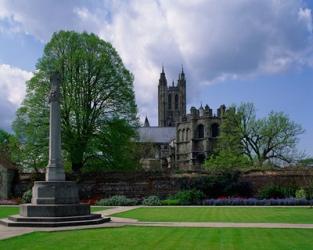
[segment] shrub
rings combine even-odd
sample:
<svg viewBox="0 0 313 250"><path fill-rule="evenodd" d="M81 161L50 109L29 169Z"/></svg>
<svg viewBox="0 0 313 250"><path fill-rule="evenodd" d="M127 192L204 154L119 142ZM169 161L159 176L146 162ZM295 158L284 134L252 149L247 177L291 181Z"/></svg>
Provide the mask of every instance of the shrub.
<svg viewBox="0 0 313 250"><path fill-rule="evenodd" d="M157 206L161 205L161 202L158 196L150 196L146 198L145 198L142 203L143 205L148 206Z"/></svg>
<svg viewBox="0 0 313 250"><path fill-rule="evenodd" d="M304 189L302 188L300 189L298 189L295 194L295 197L298 199L305 199L306 197L306 193Z"/></svg>
<svg viewBox="0 0 313 250"><path fill-rule="evenodd" d="M189 190L181 191L174 195L174 200L178 200L180 205L192 205L201 204L201 200L202 200L204 196L203 192L202 192L198 190L192 189L193 190Z"/></svg>
<svg viewBox="0 0 313 250"><path fill-rule="evenodd" d="M296 188L292 187L288 187L276 185L270 185L262 188L259 193L259 198L265 199L274 198L284 198L295 197L295 194Z"/></svg>
<svg viewBox="0 0 313 250"><path fill-rule="evenodd" d="M237 171L226 171L221 173L208 176L202 176L198 178L188 178L181 180L180 185L180 190L185 190L196 189L202 191L206 197L210 197L215 198L223 196L227 197L230 196L251 197L253 195L253 191L252 186L250 182L244 182L240 181L241 172Z"/></svg>
<svg viewBox="0 0 313 250"><path fill-rule="evenodd" d="M161 203L163 205L173 206L180 205L180 201L175 199L165 199L167 200L162 200Z"/></svg>
<svg viewBox="0 0 313 250"><path fill-rule="evenodd" d="M306 188L305 189L306 199L313 199L313 187L311 186Z"/></svg>
<svg viewBox="0 0 313 250"><path fill-rule="evenodd" d="M22 203L31 203L32 195L32 190L30 189L23 193L22 198Z"/></svg>
<svg viewBox="0 0 313 250"><path fill-rule="evenodd" d="M130 206L135 205L139 202L135 199L132 199L128 198L125 196L119 195L115 195L117 196L113 196L107 199L102 199L96 202L96 205L103 206Z"/></svg>

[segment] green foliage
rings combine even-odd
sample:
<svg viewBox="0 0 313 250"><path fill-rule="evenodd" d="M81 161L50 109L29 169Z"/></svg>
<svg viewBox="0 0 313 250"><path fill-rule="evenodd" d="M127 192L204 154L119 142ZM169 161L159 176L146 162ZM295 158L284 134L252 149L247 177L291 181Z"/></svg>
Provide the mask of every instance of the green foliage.
<svg viewBox="0 0 313 250"><path fill-rule="evenodd" d="M313 158L306 158L304 159L300 159L302 160L298 161L298 165L300 166L307 167L313 167Z"/></svg>
<svg viewBox="0 0 313 250"><path fill-rule="evenodd" d="M102 40L94 34L78 33L71 31L61 31L54 34L45 47L43 56L38 61L34 75L31 80L27 82L26 96L17 113L13 128L21 144L21 158L24 164L38 168L47 165L49 126L49 108L47 97L50 89L49 80L51 72L58 71L61 76L61 92L62 96L61 109L62 138L65 162L70 162L73 171L79 173L84 166L90 166L94 163L106 167L110 164L120 169L117 159L121 160L119 164L126 166L132 165L125 161L132 152L131 138L137 125L136 108L133 87L133 76L125 67L120 57L111 44Z"/></svg>
<svg viewBox="0 0 313 250"><path fill-rule="evenodd" d="M30 189L23 193L22 199L22 203L31 203L32 195L32 190Z"/></svg>
<svg viewBox="0 0 313 250"><path fill-rule="evenodd" d="M9 133L4 130L0 129L0 158L4 161L6 161L12 163L16 163L16 154L18 151L18 143L17 139L14 135Z"/></svg>
<svg viewBox="0 0 313 250"><path fill-rule="evenodd" d="M251 162L245 155L232 152L231 150L223 149L217 153L210 156L209 159L205 161L205 168L210 171L215 173L220 172L228 171L232 170L249 168L251 166Z"/></svg>
<svg viewBox="0 0 313 250"><path fill-rule="evenodd" d="M88 160L86 164L85 172L94 172L108 170L130 170L134 169L139 168L139 160L136 156L136 145L134 139L137 135L134 129L127 121L118 119L114 119L108 122L104 127L103 131L100 131L97 139L93 140L89 149L85 154ZM95 154L94 150L96 147L99 151L99 154Z"/></svg>
<svg viewBox="0 0 313 250"><path fill-rule="evenodd" d="M187 180L181 184L181 189L196 189L202 191L206 197L211 198L228 197L232 196L247 197L251 197L253 194L252 186L251 183L247 182L240 181L240 176L241 172L237 171L224 171L217 174L206 176L199 178L191 180Z"/></svg>
<svg viewBox="0 0 313 250"><path fill-rule="evenodd" d="M117 196L113 196L107 199L101 199L101 200L96 202L96 205L101 206L132 206L137 204L138 203L136 199L132 199L125 197L127 196L119 195L115 195Z"/></svg>
<svg viewBox="0 0 313 250"><path fill-rule="evenodd" d="M295 197L296 191L297 190L295 187L287 186L282 186L273 184L263 187L259 192L259 198L265 199L274 198L284 198Z"/></svg>
<svg viewBox="0 0 313 250"><path fill-rule="evenodd" d="M158 196L150 196L146 198L142 201L142 203L143 205L148 206L157 206L161 205L161 202Z"/></svg>
<svg viewBox="0 0 313 250"><path fill-rule="evenodd" d="M303 190L305 190L306 199L312 200L313 198L313 188L312 183L311 185L307 187Z"/></svg>
<svg viewBox="0 0 313 250"><path fill-rule="evenodd" d="M304 189L302 188L297 190L296 189L295 197L298 199L305 199L306 197L306 193Z"/></svg>
<svg viewBox="0 0 313 250"><path fill-rule="evenodd" d="M203 191L202 193L201 191L194 189L190 190L187 190L181 191L175 194L172 198L174 200L178 200L180 205L194 205L201 204L201 201L204 197Z"/></svg>
<svg viewBox="0 0 313 250"><path fill-rule="evenodd" d="M296 151L296 145L298 141L298 136L304 132L301 126L290 120L288 116L281 112L271 112L266 118L257 119L254 105L251 103L244 103L237 107L235 106L230 107L225 113L223 117L223 121L221 127L221 134L218 141L217 148L213 155L206 163L207 168L215 170L219 168L223 168L227 169L251 166L262 166L270 164L275 165L279 165L283 163L291 163L296 161L299 155Z"/></svg>

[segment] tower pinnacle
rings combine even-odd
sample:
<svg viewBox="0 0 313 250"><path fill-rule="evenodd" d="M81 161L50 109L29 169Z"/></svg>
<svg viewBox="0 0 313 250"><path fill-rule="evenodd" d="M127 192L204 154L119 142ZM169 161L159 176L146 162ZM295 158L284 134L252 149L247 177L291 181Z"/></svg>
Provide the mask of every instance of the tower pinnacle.
<svg viewBox="0 0 313 250"><path fill-rule="evenodd" d="M149 121L147 117L148 116L146 116L144 124L144 127L150 127Z"/></svg>

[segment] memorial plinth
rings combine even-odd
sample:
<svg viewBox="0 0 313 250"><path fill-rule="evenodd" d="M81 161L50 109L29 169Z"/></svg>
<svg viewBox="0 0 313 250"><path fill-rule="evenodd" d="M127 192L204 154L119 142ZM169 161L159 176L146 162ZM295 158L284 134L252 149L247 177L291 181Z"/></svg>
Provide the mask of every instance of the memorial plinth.
<svg viewBox="0 0 313 250"><path fill-rule="evenodd" d="M60 107L60 78L58 74L53 74L50 80L51 84L51 90L49 98L50 108L50 126L49 149L49 161L46 172L46 181L39 181L35 182L32 191L32 199L31 204L22 204L20 207L20 215L15 216L11 216L7 219L0 220L1 223L10 226L24 226L45 227L68 226L98 224L110 221L110 218L104 218L99 214L91 214L89 204L80 204L77 183L70 181L65 181L65 176L63 163L61 155L61 130Z"/></svg>

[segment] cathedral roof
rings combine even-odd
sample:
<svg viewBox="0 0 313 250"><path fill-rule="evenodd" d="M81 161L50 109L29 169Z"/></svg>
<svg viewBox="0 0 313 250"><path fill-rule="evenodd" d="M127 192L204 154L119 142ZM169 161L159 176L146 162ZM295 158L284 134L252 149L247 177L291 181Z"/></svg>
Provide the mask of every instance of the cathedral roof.
<svg viewBox="0 0 313 250"><path fill-rule="evenodd" d="M162 143L168 143L176 137L176 127L140 127L138 130L139 138L139 142L143 142Z"/></svg>

